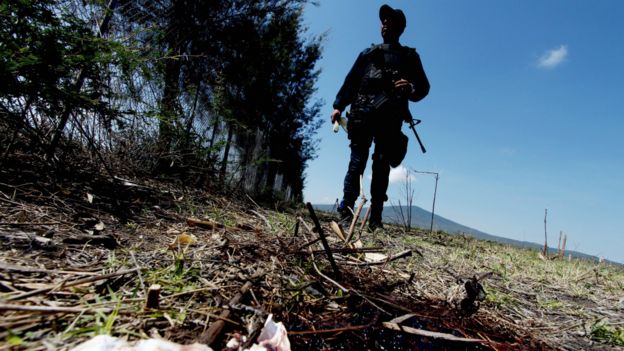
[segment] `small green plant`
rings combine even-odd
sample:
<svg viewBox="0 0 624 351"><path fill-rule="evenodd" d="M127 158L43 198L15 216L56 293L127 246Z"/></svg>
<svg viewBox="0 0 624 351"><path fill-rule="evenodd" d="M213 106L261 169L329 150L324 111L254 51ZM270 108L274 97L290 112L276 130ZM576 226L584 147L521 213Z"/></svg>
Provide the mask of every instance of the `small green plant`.
<svg viewBox="0 0 624 351"><path fill-rule="evenodd" d="M541 306L546 309L551 310L559 309L565 305L560 301L556 300L548 300L542 303L541 302Z"/></svg>
<svg viewBox="0 0 624 351"><path fill-rule="evenodd" d="M9 334L6 339L6 343L11 346L20 346L24 344L24 340L19 336L15 334L10 330L9 329Z"/></svg>
<svg viewBox="0 0 624 351"><path fill-rule="evenodd" d="M590 339L597 341L614 345L624 346L624 328L616 327L611 327L603 320L594 323L591 327L590 334Z"/></svg>

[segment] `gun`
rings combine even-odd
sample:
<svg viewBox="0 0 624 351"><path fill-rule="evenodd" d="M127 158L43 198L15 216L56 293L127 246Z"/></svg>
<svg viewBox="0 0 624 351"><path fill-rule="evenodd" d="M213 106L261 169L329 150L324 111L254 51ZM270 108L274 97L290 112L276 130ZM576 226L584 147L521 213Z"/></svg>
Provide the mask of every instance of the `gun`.
<svg viewBox="0 0 624 351"><path fill-rule="evenodd" d="M421 123L421 120L417 119L410 119L406 121L409 125L413 132L420 146L422 153L426 153L426 150L416 130L415 126Z"/></svg>

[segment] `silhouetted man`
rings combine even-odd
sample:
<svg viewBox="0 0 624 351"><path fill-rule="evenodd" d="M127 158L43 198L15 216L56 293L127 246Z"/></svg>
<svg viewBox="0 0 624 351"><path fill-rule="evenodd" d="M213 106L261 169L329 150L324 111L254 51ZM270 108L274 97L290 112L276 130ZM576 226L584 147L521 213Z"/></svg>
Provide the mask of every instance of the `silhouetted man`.
<svg viewBox="0 0 624 351"><path fill-rule="evenodd" d="M331 115L332 124L339 118L346 106L351 105L347 128L351 152L348 170L344 180L343 199L338 209L343 223L349 223L353 217L352 210L359 193L359 182L366 165L370 147L374 140L375 146L373 157L371 191L371 210L368 229L373 230L383 227L382 222L383 203L387 200L386 192L388 187L390 167L397 167L404 158L407 148L407 138L401 131L402 121L412 120L407 101L419 101L427 95L430 87L419 56L415 49L403 46L398 41L406 26L406 19L404 13L387 5L382 5L379 11L383 44L374 45L360 53L339 91L333 104L334 110Z"/></svg>

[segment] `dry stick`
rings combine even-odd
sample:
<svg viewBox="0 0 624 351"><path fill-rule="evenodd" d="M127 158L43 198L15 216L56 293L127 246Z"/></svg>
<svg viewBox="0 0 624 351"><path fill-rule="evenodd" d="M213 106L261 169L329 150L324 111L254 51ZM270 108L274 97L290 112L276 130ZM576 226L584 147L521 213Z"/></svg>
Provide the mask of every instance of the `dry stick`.
<svg viewBox="0 0 624 351"><path fill-rule="evenodd" d="M354 230L355 226L356 223L359 218L362 209L367 200L364 193L363 188L363 174L361 174L360 177L360 196L362 200L361 201L352 220L351 224L349 228L348 234L346 242L349 243L353 235Z"/></svg>
<svg viewBox="0 0 624 351"><path fill-rule="evenodd" d="M333 249L333 253L343 253L347 254L364 253L376 253L384 251L384 247L365 247L361 248L335 248ZM324 252L321 250L314 250L313 252L316 254Z"/></svg>
<svg viewBox="0 0 624 351"><path fill-rule="evenodd" d="M120 271L113 273L96 276L92 276L68 282L64 281L54 287L48 287L35 290L7 298L5 301L13 301L41 294L44 294L56 289L59 289L65 287L70 287L93 282L110 278L127 274L136 272L140 269L135 268L133 269Z"/></svg>
<svg viewBox="0 0 624 351"><path fill-rule="evenodd" d="M372 262L345 262L345 264L347 264L357 266L362 266L381 265L385 265L389 262L402 258L411 256L412 254L412 250L407 250L403 251L395 255L391 256L384 260Z"/></svg>
<svg viewBox="0 0 624 351"><path fill-rule="evenodd" d="M74 271L56 270L49 270L41 268L36 267L24 266L11 265L4 262L0 262L0 270L7 271L19 272L24 273L36 273L57 274L61 274L84 275L97 275L97 273L91 272Z"/></svg>
<svg viewBox="0 0 624 351"><path fill-rule="evenodd" d="M22 311L33 312L56 313L79 313L92 311L97 312L108 313L113 310L110 308L99 308L95 309L91 308L66 307L44 306L19 305L7 304L0 304L0 311Z"/></svg>
<svg viewBox="0 0 624 351"><path fill-rule="evenodd" d="M544 224L545 237L545 241L543 251L543 255L546 259L548 257L547 246L547 209L545 209Z"/></svg>
<svg viewBox="0 0 624 351"><path fill-rule="evenodd" d="M314 261L314 254L311 248L308 248L311 256L313 260L312 263L315 270L320 276L328 281L340 289L345 293L349 293L349 290L330 278L325 275L319 270ZM367 297L356 290L352 288L351 292L361 297L370 304L382 312L388 315L392 315L380 307L373 302ZM302 218L299 218L301 222L311 234L314 234L312 230Z"/></svg>
<svg viewBox="0 0 624 351"><path fill-rule="evenodd" d="M565 254L566 245L567 239L567 234L564 234L563 242L562 246L561 257L563 258Z"/></svg>
<svg viewBox="0 0 624 351"><path fill-rule="evenodd" d="M0 222L0 225L3 226L36 226L51 225L64 224L66 223L55 221L53 222L27 222L29 223L23 222Z"/></svg>
<svg viewBox="0 0 624 351"><path fill-rule="evenodd" d="M133 262L138 270L138 276L141 287L142 290L145 295L146 291L146 290L144 282L140 269L140 267L133 252L134 251L130 251L131 259L132 257Z"/></svg>
<svg viewBox="0 0 624 351"><path fill-rule="evenodd" d="M349 290L338 283L332 279L323 274L318 268L315 262L315 259L313 251L311 247L308 247L308 249L312 259L313 268L315 269L316 273L340 289L345 293L349 293ZM299 217L300 222L304 225L304 227L312 234L310 235L314 235L313 231L303 219L303 218ZM303 237L304 235L305 240L307 240L307 238L303 232L302 233Z"/></svg>
<svg viewBox="0 0 624 351"><path fill-rule="evenodd" d="M353 219L349 228L348 234L346 240L347 243L349 243L354 233L354 230L355 224L361 213L363 207L366 202L366 198L362 197L362 200L358 206Z"/></svg>
<svg viewBox="0 0 624 351"><path fill-rule="evenodd" d="M340 271L334 260L331 250L323 232L322 228L318 219L310 202L309 201L306 205L310 213L312 219L315 225L324 248L326 252L336 278L340 279L341 275Z"/></svg>
<svg viewBox="0 0 624 351"><path fill-rule="evenodd" d="M198 342L203 344L210 345L215 341L220 334L222 330L225 325L224 319L228 320L231 313L231 309L225 309L219 316L219 320L213 322L209 328L204 332L201 335ZM228 302L228 305L233 305L239 303L245 293L250 289L252 285L252 281L247 281L240 289L238 293Z"/></svg>
<svg viewBox="0 0 624 351"><path fill-rule="evenodd" d="M561 248L562 238L563 233L564 232L560 231L559 241L558 244L557 253L557 257L559 257L561 252Z"/></svg>
<svg viewBox="0 0 624 351"><path fill-rule="evenodd" d="M369 217L371 211L371 207L369 206L362 221L360 228L360 233L362 232Z"/></svg>
<svg viewBox="0 0 624 351"><path fill-rule="evenodd" d="M404 326L395 323L387 322L382 322L383 326L389 329L397 331L401 331L406 332L412 334L440 339L457 342L478 343L482 343L487 342L486 340L465 338L446 333L434 332L416 328Z"/></svg>
<svg viewBox="0 0 624 351"><path fill-rule="evenodd" d="M365 329L369 328L372 325L368 324L366 325L362 325L342 327L338 328L328 329L315 330L297 331L290 331L286 333L289 335L307 335L312 334L331 333L335 333L349 331L353 331Z"/></svg>

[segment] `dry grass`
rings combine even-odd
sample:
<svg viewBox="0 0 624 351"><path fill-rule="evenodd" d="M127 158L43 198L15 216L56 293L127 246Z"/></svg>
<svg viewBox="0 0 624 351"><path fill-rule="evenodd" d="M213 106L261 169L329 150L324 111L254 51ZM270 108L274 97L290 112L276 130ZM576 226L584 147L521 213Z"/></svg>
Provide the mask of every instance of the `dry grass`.
<svg viewBox="0 0 624 351"><path fill-rule="evenodd" d="M573 259L544 259L536 252L463 237L415 230L408 233L391 226L383 233L362 233L364 247L381 247L384 253L391 254L410 249L421 254L376 266L350 266L361 258L361 254L335 253L343 278L331 283L332 269L317 243L308 247L317 250L313 259L304 244L316 235L296 223L300 215L310 227L312 223L304 211L279 212L261 208L244 199L238 201L193 190L145 184L140 188L123 188L127 208L134 212L124 223L106 203L85 201L84 188L65 188L66 192L37 193L31 186L3 184L0 195L0 234L4 237L0 254L0 299L1 309L0 349L66 350L93 335L108 334L135 339L158 335L178 342L191 343L215 320L229 300L248 279L255 282L244 303L226 307L235 312L226 324L228 333L253 334L269 312L288 326L293 344L301 348L348 349L344 344L376 349L379 345L396 350L423 346L423 340L453 350L458 345L389 331L380 324L409 311L418 315L418 328L484 340L480 349L558 349L617 348L624 340L624 271L623 267ZM468 313L459 306L466 293L462 283L485 271L493 273L482 281L487 294L476 313ZM145 309L146 289L154 283L162 286L160 308ZM117 246L107 247L94 241L77 242L66 240L86 235L115 237ZM186 217L205 218L223 226L208 229L187 225ZM100 233L84 223L85 212L107 225ZM180 233L192 234L198 239L190 244L171 244ZM336 250L346 246L332 234L329 243ZM321 223L328 234L331 215L321 215ZM93 281L72 285L77 280L91 277ZM38 311L20 311L26 307L37 307ZM30 297L23 294L47 288ZM113 275L125 270L130 273Z"/></svg>

